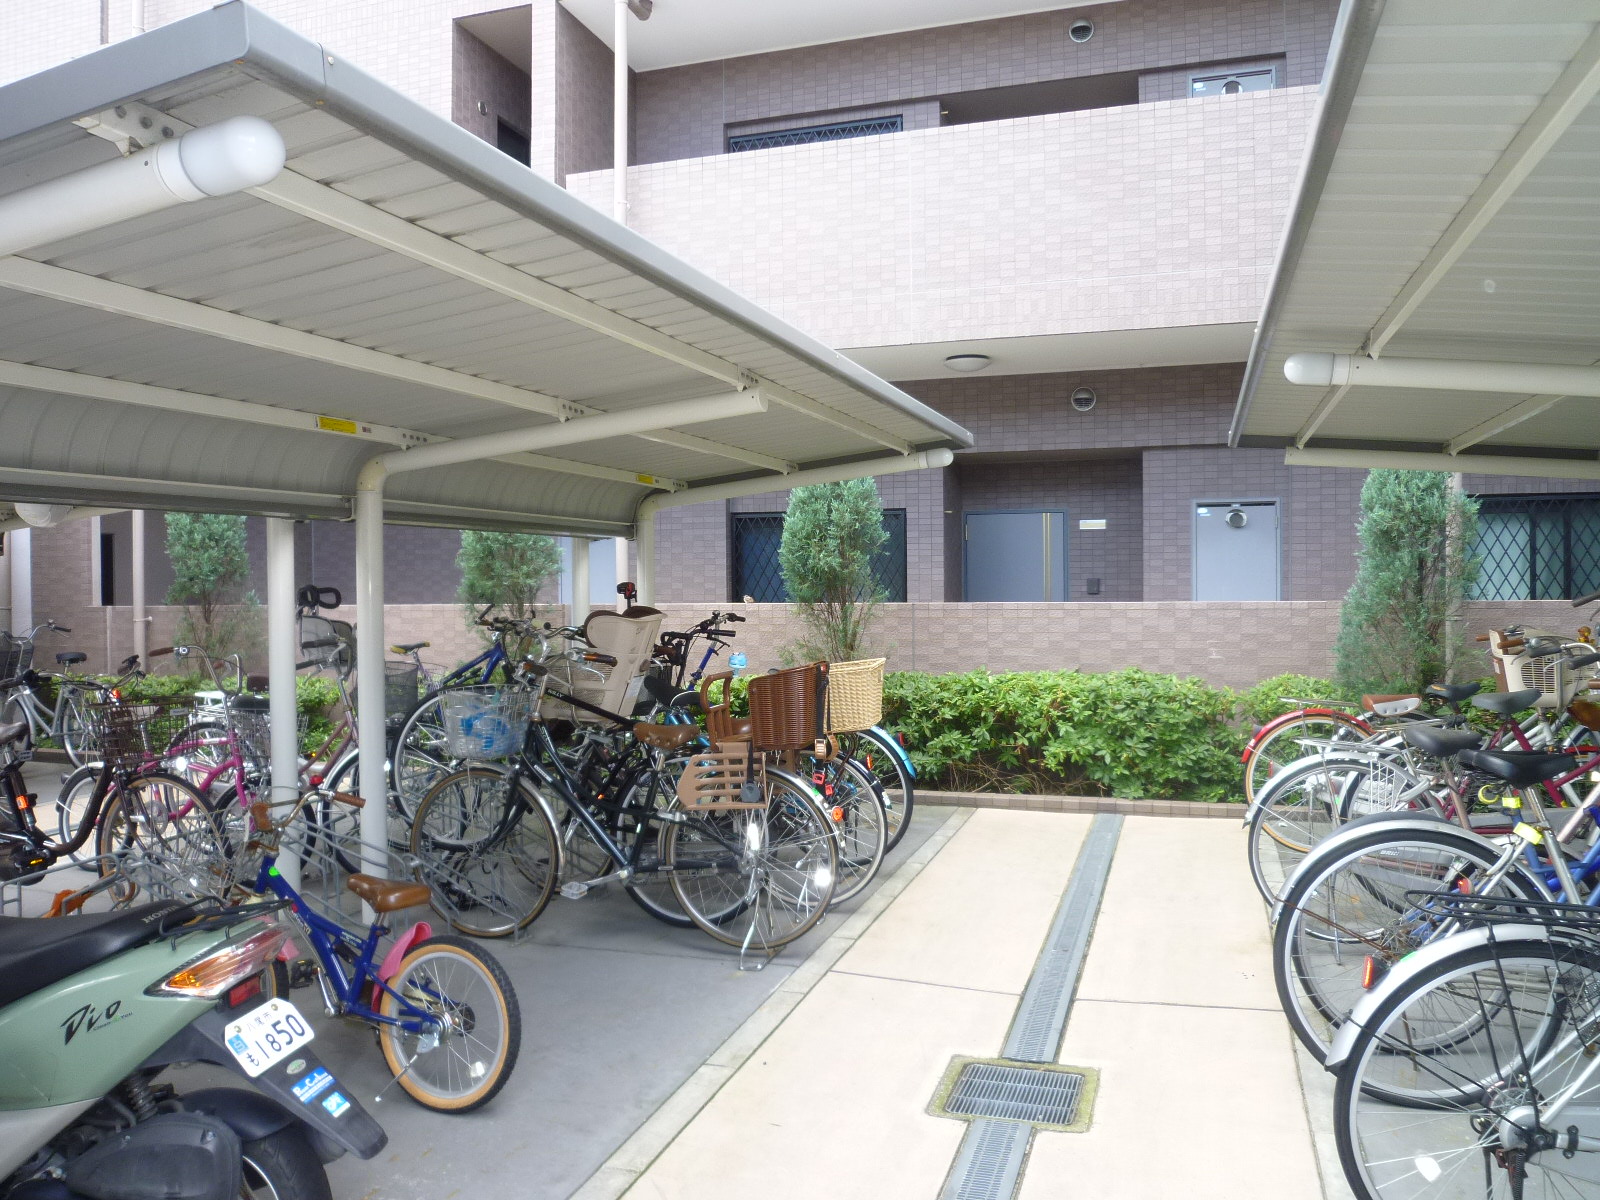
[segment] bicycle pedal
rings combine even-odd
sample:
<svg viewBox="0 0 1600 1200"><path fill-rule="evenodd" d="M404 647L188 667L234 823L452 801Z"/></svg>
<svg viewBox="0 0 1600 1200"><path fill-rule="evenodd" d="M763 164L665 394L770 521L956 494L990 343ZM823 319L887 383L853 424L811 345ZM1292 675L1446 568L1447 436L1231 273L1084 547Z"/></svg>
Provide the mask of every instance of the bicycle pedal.
<svg viewBox="0 0 1600 1200"><path fill-rule="evenodd" d="M588 884L576 880L562 885L560 889L561 896L566 899L575 900L584 898L591 890Z"/></svg>

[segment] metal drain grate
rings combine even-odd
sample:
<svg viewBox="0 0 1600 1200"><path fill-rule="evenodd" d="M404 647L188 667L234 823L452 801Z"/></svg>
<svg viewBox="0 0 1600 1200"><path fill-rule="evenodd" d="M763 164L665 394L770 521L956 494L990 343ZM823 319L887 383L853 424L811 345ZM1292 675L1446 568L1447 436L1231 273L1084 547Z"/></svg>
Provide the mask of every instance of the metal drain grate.
<svg viewBox="0 0 1600 1200"><path fill-rule="evenodd" d="M970 1063L962 1071L943 1107L952 1115L993 1118L1063 1127L1074 1123L1085 1079L1079 1073L1024 1066L1007 1066L991 1063Z"/></svg>

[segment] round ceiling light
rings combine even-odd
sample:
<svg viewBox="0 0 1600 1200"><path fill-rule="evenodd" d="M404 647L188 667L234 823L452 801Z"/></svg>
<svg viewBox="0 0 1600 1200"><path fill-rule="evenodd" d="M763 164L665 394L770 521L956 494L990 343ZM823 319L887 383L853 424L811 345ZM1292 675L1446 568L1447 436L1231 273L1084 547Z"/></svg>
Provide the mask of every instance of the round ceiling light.
<svg viewBox="0 0 1600 1200"><path fill-rule="evenodd" d="M989 366L992 360L988 355L972 353L950 355L944 359L944 363L949 369L960 372L969 373L979 371Z"/></svg>

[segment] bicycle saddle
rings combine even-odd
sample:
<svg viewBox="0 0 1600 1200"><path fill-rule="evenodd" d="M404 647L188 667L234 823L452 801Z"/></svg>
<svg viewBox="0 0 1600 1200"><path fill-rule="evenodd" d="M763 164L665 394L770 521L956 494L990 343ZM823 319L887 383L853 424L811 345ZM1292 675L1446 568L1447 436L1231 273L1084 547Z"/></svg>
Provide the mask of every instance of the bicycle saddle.
<svg viewBox="0 0 1600 1200"><path fill-rule="evenodd" d="M1465 750L1460 753L1459 760L1462 765L1489 774L1519 788L1530 787L1569 772L1575 767L1575 757L1570 754L1550 754L1541 752L1486 750Z"/></svg>
<svg viewBox="0 0 1600 1200"><path fill-rule="evenodd" d="M409 881L394 880L357 873L349 876L347 880L347 888L367 903L376 914L402 910L427 904L431 896L430 885Z"/></svg>
<svg viewBox="0 0 1600 1200"><path fill-rule="evenodd" d="M64 652L55 654L55 661L60 665L65 666L69 666L84 662L87 658L86 654L82 652Z"/></svg>
<svg viewBox="0 0 1600 1200"><path fill-rule="evenodd" d="M1507 717L1530 707L1543 695L1539 689L1526 689L1517 691L1474 695L1470 701L1475 707Z"/></svg>
<svg viewBox="0 0 1600 1200"><path fill-rule="evenodd" d="M162 901L110 913L50 918L0 917L0 1007L134 947L150 942L188 918L193 905L178 901Z"/></svg>
<svg viewBox="0 0 1600 1200"><path fill-rule="evenodd" d="M427 641L419 641L417 642L391 645L389 648L393 653L404 655L423 648L431 648L431 642Z"/></svg>
<svg viewBox="0 0 1600 1200"><path fill-rule="evenodd" d="M23 722L0 724L0 745L5 745L20 741L24 738L28 731L28 724Z"/></svg>
<svg viewBox="0 0 1600 1200"><path fill-rule="evenodd" d="M641 743L647 746L665 751L675 750L698 738L702 732L697 725L636 723L633 727L633 736Z"/></svg>
<svg viewBox="0 0 1600 1200"><path fill-rule="evenodd" d="M1458 703L1479 693L1483 689L1480 682L1459 684L1435 683L1424 689L1424 695L1430 698L1450 703Z"/></svg>
<svg viewBox="0 0 1600 1200"><path fill-rule="evenodd" d="M1424 726L1404 729L1402 733L1404 740L1424 753L1437 758L1448 758L1467 750L1480 748L1484 739L1473 731L1443 729Z"/></svg>

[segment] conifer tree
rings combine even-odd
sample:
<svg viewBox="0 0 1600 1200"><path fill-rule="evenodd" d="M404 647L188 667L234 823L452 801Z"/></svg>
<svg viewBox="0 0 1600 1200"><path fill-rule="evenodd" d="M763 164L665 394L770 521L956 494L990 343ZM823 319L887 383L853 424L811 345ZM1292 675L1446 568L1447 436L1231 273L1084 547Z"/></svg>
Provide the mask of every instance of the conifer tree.
<svg viewBox="0 0 1600 1200"><path fill-rule="evenodd" d="M846 661L860 657L867 628L883 596L871 572L873 559L887 538L875 479L867 478L793 489L790 497L778 558L785 586L805 626L805 633L787 652L796 662L813 660Z"/></svg>

